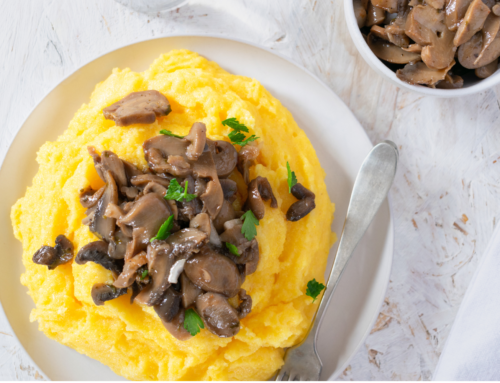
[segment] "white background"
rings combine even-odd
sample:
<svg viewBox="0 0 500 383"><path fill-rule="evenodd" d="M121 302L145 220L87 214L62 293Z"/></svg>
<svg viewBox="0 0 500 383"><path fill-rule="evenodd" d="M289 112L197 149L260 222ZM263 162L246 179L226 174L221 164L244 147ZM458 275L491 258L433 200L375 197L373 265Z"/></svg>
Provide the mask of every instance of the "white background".
<svg viewBox="0 0 500 383"><path fill-rule="evenodd" d="M398 89L381 78L367 66L352 43L344 24L342 0L191 0L180 9L163 14L147 15L132 11L110 0L0 0L0 160L4 156L20 125L29 112L54 85L81 65L110 50L135 41L172 34L208 33L243 39L271 48L310 70L330 86L353 111L373 142L391 138L400 148L400 165L392 191L396 239L393 270L384 305L372 333L339 379L348 380L405 380L430 379L466 288L489 239L500 213L499 183L500 157L500 87L469 97L449 100L424 97ZM30 380L42 379L8 331L5 318L0 316L0 380Z"/></svg>

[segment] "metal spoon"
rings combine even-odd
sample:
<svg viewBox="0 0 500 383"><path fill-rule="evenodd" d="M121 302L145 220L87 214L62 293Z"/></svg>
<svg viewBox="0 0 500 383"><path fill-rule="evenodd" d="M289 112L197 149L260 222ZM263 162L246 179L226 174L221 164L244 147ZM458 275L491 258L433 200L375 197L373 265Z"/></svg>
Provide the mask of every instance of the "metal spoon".
<svg viewBox="0 0 500 383"><path fill-rule="evenodd" d="M398 151L396 145L390 141L385 141L375 146L363 162L355 181L334 264L322 299L312 325L306 338L299 344L287 350L285 357L285 363L278 374L276 380L280 381L289 380L306 380L315 381L319 380L322 364L318 354L316 344L319 330L326 309L336 288L344 270L355 249L386 197L391 186L396 172L398 157Z"/></svg>

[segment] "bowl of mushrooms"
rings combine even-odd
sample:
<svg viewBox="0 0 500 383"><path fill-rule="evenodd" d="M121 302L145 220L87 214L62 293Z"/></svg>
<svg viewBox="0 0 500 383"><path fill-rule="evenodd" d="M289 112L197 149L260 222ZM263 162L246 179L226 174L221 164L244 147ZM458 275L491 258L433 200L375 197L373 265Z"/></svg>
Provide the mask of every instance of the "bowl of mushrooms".
<svg viewBox="0 0 500 383"><path fill-rule="evenodd" d="M479 92L500 83L500 72L498 64L500 55L500 1L496 0L344 0L345 15L350 34L358 50L367 63L380 74L400 87L428 95L443 97L457 97Z"/></svg>

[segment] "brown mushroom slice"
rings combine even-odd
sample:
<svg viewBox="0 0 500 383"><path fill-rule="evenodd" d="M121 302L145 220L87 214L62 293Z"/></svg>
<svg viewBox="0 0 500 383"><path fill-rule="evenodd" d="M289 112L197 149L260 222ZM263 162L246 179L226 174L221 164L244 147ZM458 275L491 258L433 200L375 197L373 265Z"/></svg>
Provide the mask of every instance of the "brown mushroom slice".
<svg viewBox="0 0 500 383"><path fill-rule="evenodd" d="M423 47L421 54L422 60L429 68L440 69L447 68L453 60L457 48L453 44L454 33L447 28L444 22L444 13L427 5L420 5L415 7L409 12L405 29L405 34Z"/></svg>
<svg viewBox="0 0 500 383"><path fill-rule="evenodd" d="M446 0L426 0L426 3L433 7L435 9L441 10L444 8Z"/></svg>
<svg viewBox="0 0 500 383"><path fill-rule="evenodd" d="M190 221L190 223L189 227L192 228L197 229L203 232L209 237L210 237L211 231L211 225L209 216L205 213L201 213L197 215Z"/></svg>
<svg viewBox="0 0 500 383"><path fill-rule="evenodd" d="M238 313L238 316L240 320L244 318L251 312L252 306L252 298L248 295L244 289L240 289L239 294L238 292L238 297L241 302L237 309Z"/></svg>
<svg viewBox="0 0 500 383"><path fill-rule="evenodd" d="M379 8L386 10L389 13L396 13L398 10L398 0L371 0L372 5Z"/></svg>
<svg viewBox="0 0 500 383"><path fill-rule="evenodd" d="M105 268L117 274L117 275L121 273L124 265L123 260L119 259L115 259L111 258L108 254L108 243L104 241L96 241L88 244L82 247L79 251L75 259L75 262L80 265L85 264L90 261L100 265ZM126 287L124 286L118 286L121 287Z"/></svg>
<svg viewBox="0 0 500 383"><path fill-rule="evenodd" d="M486 19L490 13L490 9L480 0L473 0L473 1L468 8L466 14L464 18L461 22L453 41L454 45L458 47L471 39L476 33L482 29Z"/></svg>
<svg viewBox="0 0 500 383"><path fill-rule="evenodd" d="M386 32L389 42L390 42L397 46L402 48L406 48L410 45L410 41L408 37L406 35L404 29L395 23L394 23L385 27Z"/></svg>
<svg viewBox="0 0 500 383"><path fill-rule="evenodd" d="M156 90L150 90L146 91L136 92L131 93L119 101L103 109L104 118L115 121L117 126L127 126L138 123L141 124L151 124L159 117L168 115L171 111L170 104L165 96Z"/></svg>
<svg viewBox="0 0 500 383"><path fill-rule="evenodd" d="M63 235L60 235L56 238L54 247L48 246L43 246L38 250L35 253L32 258L33 262L40 265L44 265L48 266L48 269L51 270L55 269L58 265L64 264L68 262L73 258L74 252L74 247L71 241Z"/></svg>
<svg viewBox="0 0 500 383"><path fill-rule="evenodd" d="M127 288L117 288L112 285L102 283L98 283L93 285L91 292L91 296L95 304L95 305L99 306L104 305L105 302L111 300L118 298L118 297L127 293Z"/></svg>
<svg viewBox="0 0 500 383"><path fill-rule="evenodd" d="M497 36L486 49L482 50L483 44L483 36L481 33L477 33L473 38L466 43L460 46L458 53L458 60L462 66L468 69L474 69L482 67L490 63L500 57L500 34L497 34Z"/></svg>
<svg viewBox="0 0 500 383"><path fill-rule="evenodd" d="M353 4L354 12L356 19L358 27L361 28L365 25L367 15L365 7L363 5L361 0L353 0Z"/></svg>
<svg viewBox="0 0 500 383"><path fill-rule="evenodd" d="M129 182L130 184L130 181L133 177L144 174L144 173L133 164L125 160L121 159L121 160L123 164L126 175Z"/></svg>
<svg viewBox="0 0 500 383"><path fill-rule="evenodd" d="M201 248L208 242L208 238L207 234L197 229L193 228L187 228L178 231L174 233L167 238L166 242L172 246L172 254L177 258L182 257L186 257L193 253L198 253Z"/></svg>
<svg viewBox="0 0 500 383"><path fill-rule="evenodd" d="M417 53L421 53L423 47L418 44L411 44L406 48L403 47L402 49L408 52Z"/></svg>
<svg viewBox="0 0 500 383"><path fill-rule="evenodd" d="M434 85L438 82L445 79L445 77L448 72L455 63L454 60L448 68L439 70L430 68L423 62L418 62L414 64L408 64L402 69L396 70L396 76L401 80L413 85L419 84L424 85Z"/></svg>
<svg viewBox="0 0 500 383"><path fill-rule="evenodd" d="M493 14L497 16L500 16L500 4L498 3L494 5L491 10L492 10Z"/></svg>
<svg viewBox="0 0 500 383"><path fill-rule="evenodd" d="M144 189L143 193L146 194L150 193L154 193L163 198L164 198L167 193L167 188L166 188L162 185L155 182L149 182Z"/></svg>
<svg viewBox="0 0 500 383"><path fill-rule="evenodd" d="M106 188L104 187L103 187L96 191L89 187L88 187L81 192L79 197L80 201L80 204L85 208L89 208L95 206L98 202L99 200L102 196Z"/></svg>
<svg viewBox="0 0 500 383"><path fill-rule="evenodd" d="M206 137L206 127L204 123L199 122L195 122L192 126L188 135L183 139L190 143L186 150L186 155L188 159L192 161L196 161L201 155L204 149L207 140Z"/></svg>
<svg viewBox="0 0 500 383"><path fill-rule="evenodd" d="M242 148L238 154L238 160L237 167L239 171L242 175L246 184L250 183L249 182L249 167L253 165L259 154L259 147L251 145L247 145Z"/></svg>
<svg viewBox="0 0 500 383"><path fill-rule="evenodd" d="M242 222L239 218L228 222L224 225L226 230L220 236L222 242L229 243L236 246L239 256L236 256L230 253L228 257L233 260L236 264L245 266L245 275L249 275L256 272L260 257L258 244L255 238L250 241L246 239L242 232Z"/></svg>
<svg viewBox="0 0 500 383"><path fill-rule="evenodd" d="M131 240L122 230L118 228L115 232L114 238L110 241L108 248L108 254L111 258L118 259L123 259L125 256L127 245Z"/></svg>
<svg viewBox="0 0 500 383"><path fill-rule="evenodd" d="M241 281L238 269L234 262L228 258L206 245L200 253L189 259L184 266L184 271L186 275L192 282L203 290L223 294L228 297L236 296L240 287Z"/></svg>
<svg viewBox="0 0 500 383"><path fill-rule="evenodd" d="M157 183L168 189L170 182L170 180L166 178L151 174L143 174L132 177L131 180L132 185L140 187L145 187L148 183L153 182Z"/></svg>
<svg viewBox="0 0 500 383"><path fill-rule="evenodd" d="M367 8L367 16L365 26L370 27L377 24L382 24L385 19L385 17L386 13L384 9L374 6L371 1L370 1Z"/></svg>
<svg viewBox="0 0 500 383"><path fill-rule="evenodd" d="M179 340L184 341L189 340L192 336L184 327L185 309L181 308L178 313L171 322L167 322L162 319L162 323L172 336Z"/></svg>
<svg viewBox="0 0 500 383"><path fill-rule="evenodd" d="M491 63L479 68L475 69L475 75L480 78L483 79L488 77L492 75L497 71L498 67L498 59L493 60Z"/></svg>
<svg viewBox="0 0 500 383"><path fill-rule="evenodd" d="M161 318L162 322L172 322L181 309L181 294L173 289L174 288L169 288L160 298L159 303L154 306L154 309L158 316Z"/></svg>
<svg viewBox="0 0 500 383"><path fill-rule="evenodd" d="M469 6L472 2L472 0L448 0L445 10L445 23L447 27L450 31L456 31L458 28L462 19L464 18L466 13Z"/></svg>
<svg viewBox="0 0 500 383"><path fill-rule="evenodd" d="M288 210L286 216L288 221L294 222L299 220L303 218L311 212L315 207L315 194L311 191L304 187L301 183L296 183L291 189L291 194L299 200L291 205Z"/></svg>
<svg viewBox="0 0 500 383"><path fill-rule="evenodd" d="M223 191L224 199L230 202L231 204L236 198L236 194L238 190L237 187L237 183L234 181L230 179L223 179L219 181L221 182L220 183Z"/></svg>
<svg viewBox="0 0 500 383"><path fill-rule="evenodd" d="M228 142L220 140L217 141L207 140L207 143L212 155L215 165L217 172L218 178L226 178L232 173L236 166L238 161L238 153L232 144Z"/></svg>
<svg viewBox="0 0 500 383"><path fill-rule="evenodd" d="M224 197L221 185L218 180L219 179L208 182L206 190L199 198L203 201L205 207L208 213L212 219L215 219L219 213L222 207L224 201Z"/></svg>
<svg viewBox="0 0 500 383"><path fill-rule="evenodd" d="M235 219L237 216L235 211L231 203L230 203L226 200L224 200L223 205L221 210L217 216L213 221L214 226L218 233L220 233L223 231L225 222Z"/></svg>
<svg viewBox="0 0 500 383"><path fill-rule="evenodd" d="M238 312L232 307L224 296L213 292L208 292L199 296L196 301L196 310L203 320L209 331L220 337L233 337L239 332L240 326Z"/></svg>
<svg viewBox="0 0 500 383"><path fill-rule="evenodd" d="M106 151L102 151L100 158L101 158L101 163L103 167L104 171L110 171L116 183L118 188L124 187L128 186L128 181L124 166L121 160L116 154L108 150L104 150Z"/></svg>
<svg viewBox="0 0 500 383"><path fill-rule="evenodd" d="M264 201L271 200L271 208L277 208L278 206L277 201L273 193L272 188L268 180L264 177L259 176L251 181L248 187L248 198L246 203L248 208L251 210L258 220L264 219L265 209Z"/></svg>
<svg viewBox="0 0 500 383"><path fill-rule="evenodd" d="M481 51L476 61L483 61L483 57L488 51L489 46L493 43L498 36L500 28L500 17L497 16L490 13L486 20L481 32L482 38L482 44Z"/></svg>
<svg viewBox="0 0 500 383"><path fill-rule="evenodd" d="M201 289L191 282L189 278L183 272L180 277L181 285L181 293L182 297L181 301L184 308L188 308L195 303L198 296L204 292Z"/></svg>
<svg viewBox="0 0 500 383"><path fill-rule="evenodd" d="M416 53L408 52L397 46L387 41L380 39L376 37L370 32L367 39L367 43L370 48L376 56L382 60L393 63L398 64L405 64L411 62L420 61L420 54Z"/></svg>
<svg viewBox="0 0 500 383"><path fill-rule="evenodd" d="M373 25L370 30L370 33L378 38L388 41L389 41L389 39L386 28L382 27L381 27L378 25Z"/></svg>
<svg viewBox="0 0 500 383"><path fill-rule="evenodd" d="M131 286L134 282L136 278L138 269L142 266L146 264L148 260L146 256L146 252L142 252L127 260L126 261L123 270L116 280L113 285L118 288L125 288Z"/></svg>
<svg viewBox="0 0 500 383"><path fill-rule="evenodd" d="M436 88L443 89L455 89L462 88L464 83L464 81L462 77L457 75L453 75L449 73L445 76L444 80L440 81L436 84Z"/></svg>
<svg viewBox="0 0 500 383"><path fill-rule="evenodd" d="M186 156L186 150L190 143L186 140L166 135L160 135L147 140L143 144L143 148L146 160L153 171L157 173L164 173L172 171L172 165L167 162L169 156Z"/></svg>
<svg viewBox="0 0 500 383"><path fill-rule="evenodd" d="M144 248L157 233L162 224L166 221L168 217L172 214L168 204L164 199L157 194L153 193L149 193L144 195L134 202L129 212L121 219L116 222L121 227L127 226L133 228L133 232L136 233L139 243L138 245Z"/></svg>

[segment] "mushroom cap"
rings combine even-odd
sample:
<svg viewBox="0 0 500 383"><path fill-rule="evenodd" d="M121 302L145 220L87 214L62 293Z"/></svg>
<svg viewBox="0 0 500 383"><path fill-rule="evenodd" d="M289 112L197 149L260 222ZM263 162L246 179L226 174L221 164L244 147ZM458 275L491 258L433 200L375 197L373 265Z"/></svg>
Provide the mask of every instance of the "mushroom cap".
<svg viewBox="0 0 500 383"><path fill-rule="evenodd" d="M414 62L420 60L420 54L406 51L388 41L378 38L371 32L367 38L367 43L370 48L376 56L382 60L393 63L398 64L405 64L410 62Z"/></svg>
<svg viewBox="0 0 500 383"><path fill-rule="evenodd" d="M476 33L469 41L459 47L458 52L458 59L461 65L468 69L474 69L482 67L490 63L500 57L500 34L498 34L488 47L483 50L483 35L480 33Z"/></svg>
<svg viewBox="0 0 500 383"><path fill-rule="evenodd" d="M220 140L216 141L208 140L207 141L208 146L212 154L217 172L218 178L226 178L232 173L236 166L238 161L238 153L232 144L228 142Z"/></svg>
<svg viewBox="0 0 500 383"><path fill-rule="evenodd" d="M127 288L117 288L111 285L106 284L102 283L98 283L93 285L91 292L91 296L94 302L97 306L101 306L107 301L118 298L118 297L127 293Z"/></svg>
<svg viewBox="0 0 500 383"><path fill-rule="evenodd" d="M229 303L223 295L211 292L199 295L196 301L196 310L203 320L208 330L216 335L220 337L233 337L239 332L240 326L238 312Z"/></svg>
<svg viewBox="0 0 500 383"><path fill-rule="evenodd" d="M265 206L264 201L271 200L271 207L277 208L277 201L273 193L272 188L268 180L264 177L258 176L248 184L248 198L246 204L248 208L252 211L256 218L260 220L264 218L265 210Z"/></svg>

